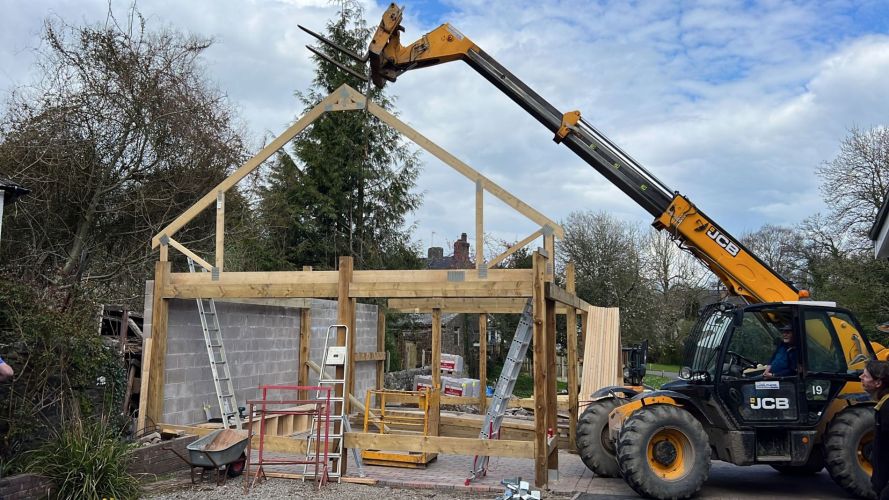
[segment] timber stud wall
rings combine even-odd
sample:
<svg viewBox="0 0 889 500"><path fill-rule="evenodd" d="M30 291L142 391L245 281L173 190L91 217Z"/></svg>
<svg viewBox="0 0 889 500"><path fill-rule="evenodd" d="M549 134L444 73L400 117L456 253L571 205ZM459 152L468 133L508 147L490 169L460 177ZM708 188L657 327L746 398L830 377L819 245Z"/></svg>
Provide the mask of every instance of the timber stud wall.
<svg viewBox="0 0 889 500"><path fill-rule="evenodd" d="M554 284L555 238L565 236L561 227L426 138L345 84L325 99L219 185L184 212L152 239L152 245L161 252L156 266L152 312L152 332L143 349L143 390L141 394L140 427L149 419L157 423L163 409L164 363L167 347L167 329L170 299L211 298L326 298L337 300L337 322L355 331L357 299L388 298L390 309L432 313L436 319L444 312L481 313L519 313L529 298L533 304L533 332L535 416L533 441L480 439L441 436L440 404L486 404L485 398L451 398L433 391L429 436L386 435L357 432L345 434L345 445L350 448L454 454L522 457L535 460L535 485L543 487L558 474L555 360L555 313L567 314L571 325L578 312L585 318L588 304ZM541 228L490 261L479 258L476 269L455 271L437 270L354 270L352 257L340 257L338 271L249 272L231 272L223 270L224 193L260 165L323 113L367 110L475 183L476 205L476 255L483 256L483 195L488 192L538 224ZM171 237L214 201L216 205L216 258L204 260ZM384 363L383 342L384 323L380 316L376 351L356 357L355 335L351 335L348 347L350 366L346 387L354 394L356 362ZM534 269L494 269L495 265L541 236L544 246L533 254ZM192 258L211 273L172 273L168 259L170 247ZM301 441L278 437L268 448L295 453L305 449ZM577 415L577 390L569 391L570 426L575 427ZM299 383L306 381L307 349L299 349ZM441 322L433 321L433 346L440 347ZM577 345L577 330L570 327L567 333L569 345ZM576 363L569 363L569 380L576 380ZM568 289L573 291L573 273L568 273ZM481 379L485 379L487 363L481 363ZM441 349L433 349L433 359L439 359ZM340 332L337 343L344 345L344 335ZM300 338L308 335L307 329L300 328ZM357 410L361 403L356 400L350 404ZM308 324L305 312L300 324ZM440 378L436 375L433 382L440 386ZM376 386L382 385L378 374Z"/></svg>

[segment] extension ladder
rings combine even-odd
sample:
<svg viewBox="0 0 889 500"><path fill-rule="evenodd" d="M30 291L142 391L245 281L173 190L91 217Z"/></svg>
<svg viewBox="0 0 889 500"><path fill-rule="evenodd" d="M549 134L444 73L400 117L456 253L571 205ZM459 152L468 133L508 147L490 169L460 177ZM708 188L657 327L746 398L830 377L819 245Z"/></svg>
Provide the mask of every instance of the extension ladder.
<svg viewBox="0 0 889 500"><path fill-rule="evenodd" d="M328 477L340 482L342 474L342 464L344 432L352 432L348 417L345 413L345 399L349 396L346 390L346 381L348 377L348 348L350 331L346 325L330 325L326 332L320 373L317 386L331 388L329 428L327 430L327 441L319 444L317 436L325 434L324 421L319 417L313 417L306 445L307 458L315 455L315 451L318 446L326 446L328 459L333 462L327 471ZM331 345L331 336L336 343L336 335L339 327L345 331L345 345ZM363 465L358 451L353 448L352 452L360 477L364 477ZM319 390L316 395L318 399L328 397ZM304 465L303 480L307 477L308 467ZM338 367L342 369L342 378L336 375ZM332 370L332 374L328 371L328 367ZM335 443L331 448L330 442Z"/></svg>
<svg viewBox="0 0 889 500"><path fill-rule="evenodd" d="M242 428L242 423L235 395L234 387L223 344L222 336L214 299L196 298L197 307L200 316L202 329L207 350L223 426L225 428L231 427L238 429ZM192 259L188 257L189 272L195 272L195 265ZM207 272L202 268L202 272Z"/></svg>
<svg viewBox="0 0 889 500"><path fill-rule="evenodd" d="M485 416L484 422L479 435L479 439L491 439L499 437L499 433L503 417L527 352L532 336L532 300L529 299L524 308L506 359ZM490 456L475 456L469 478L465 480L466 486L473 480L486 474Z"/></svg>

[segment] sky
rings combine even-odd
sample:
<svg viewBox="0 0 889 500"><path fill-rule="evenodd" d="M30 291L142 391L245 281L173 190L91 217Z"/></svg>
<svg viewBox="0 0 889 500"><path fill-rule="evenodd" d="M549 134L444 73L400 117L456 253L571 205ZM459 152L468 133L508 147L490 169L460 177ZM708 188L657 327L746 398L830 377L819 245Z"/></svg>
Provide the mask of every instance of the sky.
<svg viewBox="0 0 889 500"><path fill-rule="evenodd" d="M450 23L561 111L575 110L672 189L681 192L736 237L767 224L791 225L824 210L816 169L835 157L852 127L865 130L889 123L889 3L881 0L765 1L416 0L405 5L403 43L410 43L444 22ZM406 73L388 87L401 120L552 219L562 222L572 211L604 211L629 224L649 225L651 216L565 147L552 142L552 134L463 62L455 62ZM338 10L328 0L140 0L136 5L153 27L170 27L215 39L202 61L210 81L227 94L256 150L299 117L302 107L293 94L308 87L314 70L305 46L313 40L297 28L298 23L321 31ZM73 24L105 22L109 1L0 0L0 96L33 79L34 53L44 19L55 16ZM426 153L416 191L423 195L423 206L407 218L415 227L414 240L422 246L450 246L465 231L474 248L475 185ZM520 240L539 227L490 195L485 197L485 232L489 243ZM368 22L375 26L388 4L362 0ZM110 1L118 17L124 17L130 2Z"/></svg>

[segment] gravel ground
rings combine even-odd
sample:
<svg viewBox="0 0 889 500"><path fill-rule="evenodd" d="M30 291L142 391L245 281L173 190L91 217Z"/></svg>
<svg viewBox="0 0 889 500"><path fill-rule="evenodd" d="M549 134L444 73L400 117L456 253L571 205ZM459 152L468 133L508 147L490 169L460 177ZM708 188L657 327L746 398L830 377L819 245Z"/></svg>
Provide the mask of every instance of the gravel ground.
<svg viewBox="0 0 889 500"><path fill-rule="evenodd" d="M398 500L455 499L466 499L501 498L498 493L474 493L442 490L422 489L406 489L346 483L329 483L320 490L316 490L314 483L295 480L272 478L250 489L249 495L244 495L242 478L217 487L213 482L192 485L187 473L146 485L146 498L156 500L190 499L213 500L231 500L244 498L257 499L300 498L311 498L315 500L371 499ZM555 500L569 500L571 496L548 494L544 493L543 498Z"/></svg>

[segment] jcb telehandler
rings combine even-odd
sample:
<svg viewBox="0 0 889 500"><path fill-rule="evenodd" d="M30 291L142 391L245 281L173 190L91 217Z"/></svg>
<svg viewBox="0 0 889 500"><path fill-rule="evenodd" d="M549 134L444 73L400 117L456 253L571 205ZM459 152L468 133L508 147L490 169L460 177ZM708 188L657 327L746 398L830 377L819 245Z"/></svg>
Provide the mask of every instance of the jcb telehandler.
<svg viewBox="0 0 889 500"><path fill-rule="evenodd" d="M871 498L869 444L873 438L873 406L857 378L868 359L889 357L889 350L868 341L860 324L850 312L830 302L811 301L677 191L673 191L582 118L579 111L561 113L452 26L444 24L407 46L401 46L400 38L403 9L392 3L384 14L364 57L348 52L306 29L325 43L370 66L369 78L377 87L396 80L403 72L462 59L555 134L554 141L565 145L655 217L653 227L668 232L676 243L702 261L726 286L736 301L719 303L706 308L690 334L680 379L658 390L640 392L628 387L609 387L581 397L592 400L579 419L576 445L585 464L599 476L622 476L638 494L659 498L687 498L698 491L709 474L711 458L740 465L767 464L788 474L812 474L826 467L835 481L852 494ZM797 364L787 376L766 377L761 368L772 356L781 328L792 328ZM360 73L317 51L320 56L363 79Z"/></svg>

